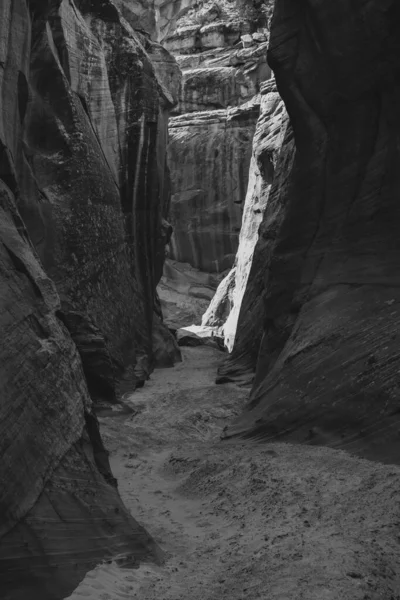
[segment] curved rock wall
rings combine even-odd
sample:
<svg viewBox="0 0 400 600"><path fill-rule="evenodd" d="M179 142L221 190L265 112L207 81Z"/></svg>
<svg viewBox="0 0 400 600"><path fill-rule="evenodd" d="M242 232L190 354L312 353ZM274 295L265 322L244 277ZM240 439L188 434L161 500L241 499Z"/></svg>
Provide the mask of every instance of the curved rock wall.
<svg viewBox="0 0 400 600"><path fill-rule="evenodd" d="M177 106L173 109L174 117L170 119L168 152L172 191L170 219L174 229L169 251L172 260L218 276L232 267L238 245L251 158L251 144L260 110L260 88L263 81L269 79L271 72L266 60L269 19L273 2L266 0L262 2L240 1L215 3L207 0L199 3L165 3L157 8L159 34L165 45L175 56L182 71L182 82ZM159 289L164 306L169 305L178 291L165 270L163 280L166 285ZM193 271L188 274L187 284L191 286ZM203 292L207 295L210 289L203 286ZM168 287L173 291L169 294L165 291ZM199 288L203 282L199 276ZM181 305L188 303L182 299Z"/></svg>
<svg viewBox="0 0 400 600"><path fill-rule="evenodd" d="M177 67L166 51L129 27L110 1L94 2L87 0L14 0L0 3L0 327L2 334L0 353L1 404L0 409L0 596L6 600L54 600L66 597L98 561L117 556L135 563L143 559L161 560L161 552L145 531L129 516L119 497L88 392L97 400L115 400L115 377L134 365L136 351L151 360L153 339L163 344L160 360L175 353L175 347L158 317L156 336L152 325L155 287L160 276L170 228L163 218L168 212L169 184L165 172L165 148L168 111L176 99L168 86L179 78Z"/></svg>
<svg viewBox="0 0 400 600"><path fill-rule="evenodd" d="M0 376L2 395L0 410L0 589L3 600L18 600L28 597L33 600L60 600L72 591L87 571L103 558L129 555L134 562L143 559L159 560L162 554L149 536L128 514L119 497L109 466L107 453L102 444L95 415L91 412L91 404L78 351L60 317L60 300L54 284L46 274L33 247L16 205L19 193L15 178L15 166L11 152L5 148L5 125L18 134L21 128L19 111L9 111L0 131L2 155L0 186L0 329L3 335L0 350ZM9 37L10 48L21 49L21 45L15 43L22 31L29 40L29 19L25 2L15 3L1 23L10 23ZM2 69L1 94L6 107L13 108L10 91L16 74L15 67L23 67L23 56L7 54L6 68Z"/></svg>
<svg viewBox="0 0 400 600"><path fill-rule="evenodd" d="M261 112L253 139L248 190L246 197L239 241L239 246L233 268L221 283L202 320L202 325L215 327L223 333L225 345L231 353L219 371L219 380L243 380L244 372L246 381L253 376L262 330L262 302L263 280L260 267L266 259L271 241L272 222L276 220L282 208L280 201L282 184L280 178L286 176L287 167L281 149L287 128L287 114L282 101L277 91L274 79L261 84ZM236 330L240 313L242 322L246 319L246 325L242 325Z"/></svg>
<svg viewBox="0 0 400 600"><path fill-rule="evenodd" d="M166 180L165 153L168 111L174 103L179 81L178 67L168 53L144 35L132 30L111 2L98 3L78 0L71 2L31 3L31 52L26 54L25 70L21 71L14 92L22 123L22 142L14 153L19 194L19 210L47 273L52 277L61 296L66 325L73 322L67 314L75 311L88 321L88 328L94 325L108 350L109 360L105 368L119 377L134 363L136 350L147 355L150 369L152 360L153 297L162 269L165 241L161 219L167 214L169 199L169 184ZM94 348L88 340L81 356L90 361L86 346ZM11 148L13 132L8 130L6 145ZM175 353L172 340L167 353ZM155 76L163 71L163 78Z"/></svg>
<svg viewBox="0 0 400 600"><path fill-rule="evenodd" d="M300 6L296 0L277 0L272 28L269 61L275 72L278 88L290 115L296 144L294 163L283 191L285 208L268 258L261 269L264 277L264 332L250 404L244 415L227 431L227 435L255 436L265 440L280 439L302 443L323 444L356 452L368 458L398 462L400 449L398 404L397 339L400 300L397 276L400 265L397 224L400 219L398 198L400 190L399 157L400 122L398 116L400 89L400 8L394 0L319 2L308 0Z"/></svg>

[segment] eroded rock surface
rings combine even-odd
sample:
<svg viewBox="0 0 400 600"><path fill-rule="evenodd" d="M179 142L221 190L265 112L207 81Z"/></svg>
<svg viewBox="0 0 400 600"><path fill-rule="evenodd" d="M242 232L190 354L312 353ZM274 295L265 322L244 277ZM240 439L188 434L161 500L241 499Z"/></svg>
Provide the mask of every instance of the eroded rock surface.
<svg viewBox="0 0 400 600"><path fill-rule="evenodd" d="M200 323L203 314L206 310L218 287L224 274L208 273L193 267L188 263L181 263L167 258L164 265L163 275L157 288L163 315L164 322L170 329L178 329L192 323Z"/></svg>
<svg viewBox="0 0 400 600"><path fill-rule="evenodd" d="M155 287L161 274L166 240L163 231L163 219L167 214L170 190L165 163L168 112L175 101L179 82L179 70L171 56L145 34L133 31L111 2L49 2L31 4L25 43L14 24L16 40L22 50L11 47L6 76L10 91L10 105L3 108L5 144L14 158L19 210L46 271L55 282L66 312L79 312L97 327L111 358L116 378L134 365L136 350L145 351L152 363L152 324ZM17 111L22 125L21 132L22 144L10 127L10 116ZM20 72L10 64L16 53L23 52L24 65ZM10 4L6 2L3 9L5 20ZM3 39L5 50L9 39L6 33Z"/></svg>
<svg viewBox="0 0 400 600"><path fill-rule="evenodd" d="M232 266L237 248L251 157L251 142L259 112L261 82L269 78L271 71L266 61L269 15L272 2L261 2L256 9L251 2L216 3L205 2L176 13L168 22L169 33L164 38L164 44L175 56L183 73L178 105L173 112L178 115L170 121L169 161L172 187L171 220L174 227L170 251L172 258L209 272L222 272Z"/></svg>
<svg viewBox="0 0 400 600"><path fill-rule="evenodd" d="M209 273L219 273L231 268L236 253L242 216L242 208L246 190L251 151L251 142L259 109L258 103L252 103L247 108L190 114L172 118L170 124L169 161L171 172L172 193L170 219L174 229L170 245L170 257Z"/></svg>
<svg viewBox="0 0 400 600"><path fill-rule="evenodd" d="M246 381L252 378L261 337L263 317L262 294L264 281L263 272L263 265L267 259L271 244L273 223L282 210L282 179L287 176L288 165L284 158L287 152L286 143L281 153L282 144L287 130L288 119L284 105L277 91L273 78L261 85L261 111L253 141L249 180L237 253L234 266L220 285L202 320L203 325L222 329L226 347L232 353L220 370L220 377L241 380L245 374ZM237 333L237 323L242 308L241 325Z"/></svg>
<svg viewBox="0 0 400 600"><path fill-rule="evenodd" d="M272 2L267 0L261 2L241 1L215 3L206 0L199 3L187 2L156 4L158 33L164 44L175 57L182 71L179 101L170 120L168 158L171 175L171 201L170 220L174 229L169 249L169 257L176 263L188 264L207 274L225 275L232 268L237 250L251 162L251 144L260 110L262 82L269 79L271 72L266 60ZM164 273L166 287L174 287L174 283L168 281L168 275ZM201 319L197 317L193 322L200 325ZM180 311L176 305L175 314Z"/></svg>
<svg viewBox="0 0 400 600"><path fill-rule="evenodd" d="M173 59L145 35L133 31L111 2L14 0L0 3L0 329L3 335L0 350L0 377L3 397L0 408L0 596L6 600L56 600L69 594L88 570L101 560L118 556L122 561L161 560L162 554L145 530L136 523L121 503L90 399L115 400L115 377L134 369L136 351L146 354L151 369L155 288L162 269L169 228L163 221L168 209L169 186L165 173L165 147L168 111L175 100L173 88L167 86L179 76ZM162 79L156 74L170 61ZM176 352L174 343L167 349Z"/></svg>
<svg viewBox="0 0 400 600"><path fill-rule="evenodd" d="M135 563L144 559L161 559L161 552L142 527L133 520L120 500L94 415L78 351L60 317L60 301L54 284L45 273L33 248L16 206L15 194L2 178L0 182L0 327L2 334L0 353L0 378L2 387L0 451L0 587L3 600L18 600L28 597L33 600L54 600L63 598L74 589L87 571L103 559L117 556ZM7 98L7 87L2 87L3 98ZM14 121L16 132L21 127Z"/></svg>
<svg viewBox="0 0 400 600"><path fill-rule="evenodd" d="M257 436L265 440L277 439L344 448L370 458L398 462L400 445L398 404L397 339L400 300L397 276L400 265L398 238L400 175L399 169L400 125L398 108L400 93L400 8L395 0L366 2L348 0L299 3L295 0L277 0L270 41L269 60L292 122L296 146L293 167L283 189L284 210L277 227L272 229L275 238L260 276L264 277L264 332L250 404L245 414L227 431L227 435Z"/></svg>

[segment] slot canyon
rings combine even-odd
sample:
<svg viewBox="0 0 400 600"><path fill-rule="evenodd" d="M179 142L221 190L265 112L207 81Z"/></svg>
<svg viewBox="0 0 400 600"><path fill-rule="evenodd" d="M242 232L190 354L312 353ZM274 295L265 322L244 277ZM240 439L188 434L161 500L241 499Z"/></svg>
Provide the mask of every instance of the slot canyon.
<svg viewBox="0 0 400 600"><path fill-rule="evenodd" d="M400 286L396 279L400 264L400 4L393 0L0 0L0 457L0 600L400 600Z"/></svg>

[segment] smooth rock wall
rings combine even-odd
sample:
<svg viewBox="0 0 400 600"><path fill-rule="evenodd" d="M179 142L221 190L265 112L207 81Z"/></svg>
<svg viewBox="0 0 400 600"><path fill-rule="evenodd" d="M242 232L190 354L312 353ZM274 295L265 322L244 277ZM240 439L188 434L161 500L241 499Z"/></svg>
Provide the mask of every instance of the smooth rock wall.
<svg viewBox="0 0 400 600"><path fill-rule="evenodd" d="M202 325L222 328L225 344L231 354L220 368L218 380L242 380L246 372L245 380L251 380L254 373L262 331L263 316L262 293L264 288L263 265L267 259L273 237L273 229L283 206L281 199L283 180L287 177L288 165L285 159L289 143L286 139L283 152L282 147L284 141L289 135L287 114L283 103L277 91L275 81L271 80L263 83L260 115L253 140L248 189L246 197L238 248L233 269L221 283L202 320Z"/></svg>
<svg viewBox="0 0 400 600"><path fill-rule="evenodd" d="M331 446L355 452L364 457L398 463L400 448L398 402L398 349L400 248L398 242L400 175L398 167L400 147L400 7L396 1L307 1L300 6L296 0L277 0L272 27L269 60L292 123L296 146L294 163L284 187L284 210L268 260L264 264L264 334L259 355L255 382L247 411L225 434Z"/></svg>

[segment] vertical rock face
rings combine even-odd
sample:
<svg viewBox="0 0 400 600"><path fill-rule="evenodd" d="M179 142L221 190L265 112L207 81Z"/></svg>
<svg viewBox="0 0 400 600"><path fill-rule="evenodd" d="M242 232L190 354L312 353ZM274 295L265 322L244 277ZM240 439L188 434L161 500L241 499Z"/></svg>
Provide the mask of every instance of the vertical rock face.
<svg viewBox="0 0 400 600"><path fill-rule="evenodd" d="M15 149L15 175L19 191L18 207L46 271L56 284L61 300L67 326L76 322L67 315L72 311L88 321L87 328L94 326L107 349L102 355L107 356L106 371L120 376L127 366L134 364L136 349L152 359L153 297L164 258L164 240L162 221L168 210L169 185L165 178L165 155L167 114L172 105L179 80L178 68L172 58L160 47L143 34L134 33L111 2L98 3L79 0L75 2L30 2L31 33L27 42L32 47L26 53L24 70L20 70L16 84L23 140ZM92 342L83 340L82 357L89 357L86 347ZM13 132L6 129L6 144L9 148ZM71 333L78 339L83 327ZM164 78L155 76L162 71L166 72ZM155 71L151 60L154 55Z"/></svg>
<svg viewBox="0 0 400 600"><path fill-rule="evenodd" d="M183 73L178 106L173 110L180 115L170 121L169 160L172 184L171 218L174 229L171 246L171 258L210 272L222 272L232 266L237 247L251 155L251 142L259 112L260 98L260 83L271 75L266 60L268 29L267 9L271 3L264 3L256 10L251 3L221 3L203 2L200 6L184 11L175 18L175 29L164 38L164 44L176 57Z"/></svg>
<svg viewBox="0 0 400 600"><path fill-rule="evenodd" d="M157 40L156 13L155 0L114 0L114 4L118 7L121 13L131 26L133 28L137 30L141 30L151 35L152 39Z"/></svg>
<svg viewBox="0 0 400 600"><path fill-rule="evenodd" d="M271 72L266 60L269 20L273 2L235 2L165 3L157 9L157 24L164 44L175 57L183 72L178 105L173 109L176 116L170 119L169 161L172 191L170 219L174 229L170 246L170 258L208 273L226 273L233 265L237 251L251 158L251 144L260 110L260 84L270 77ZM174 282L169 279L168 270L164 272L163 287L159 292L167 313L171 299L178 291ZM193 274L189 267L186 284L190 285ZM204 294L215 291L215 287L209 290L203 287Z"/></svg>
<svg viewBox="0 0 400 600"><path fill-rule="evenodd" d="M265 439L283 439L304 443L325 444L357 452L367 457L398 462L400 441L399 435L397 357L397 328L399 320L400 300L397 276L400 266L398 238L400 178L399 168L400 128L399 111L400 87L400 8L395 0L362 2L346 0L298 3L294 0L277 0L272 28L269 61L275 72L278 88L290 115L296 146L293 167L283 189L284 210L277 227L268 257L262 268L264 279L264 334L258 359L256 378L248 411L228 430L227 435L259 436ZM242 315L239 331L245 322Z"/></svg>
<svg viewBox="0 0 400 600"><path fill-rule="evenodd" d="M259 106L252 104L246 109L199 113L172 118L170 126L169 161L172 178L172 192L170 219L174 229L170 245L171 257L207 272L221 272L231 267L237 248L238 233L241 225L243 200L246 192L252 139Z"/></svg>
<svg viewBox="0 0 400 600"><path fill-rule="evenodd" d="M2 340L0 351L0 373L2 400L0 407L0 590L4 600L55 600L69 595L87 570L106 557L129 556L131 561L162 558L155 543L124 509L116 489L89 396L110 400L115 399L115 377L133 363L137 349L151 360L152 340L162 340L164 353L160 360L175 349L157 317L157 329L153 327L154 290L161 272L169 228L164 219L168 208L169 185L165 173L166 116L175 99L170 86L180 76L170 55L143 35L134 33L111 2L14 0L0 3L0 325Z"/></svg>
<svg viewBox="0 0 400 600"><path fill-rule="evenodd" d="M284 158L287 153L287 143L281 153L282 144L287 128L287 115L282 101L277 91L275 81L271 80L261 85L261 111L252 145L253 151L250 166L250 173L237 254L234 267L221 283L202 320L202 325L222 328L226 347L232 353L220 370L220 381L228 379L243 380L244 374L246 381L252 378L262 333L262 318L263 265L268 255L271 243L273 226L282 210L282 179L287 176L287 163ZM242 308L241 325L237 333L237 323ZM259 229L260 224L265 231L265 237Z"/></svg>

